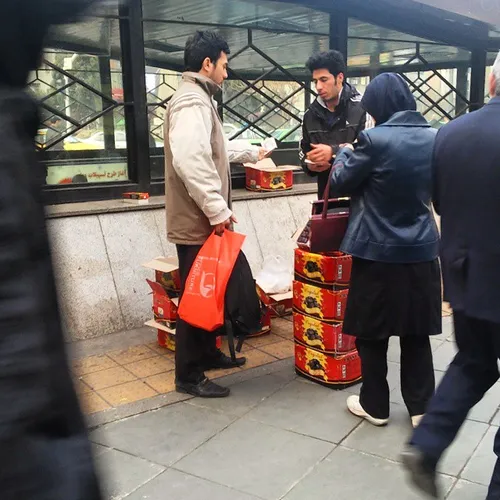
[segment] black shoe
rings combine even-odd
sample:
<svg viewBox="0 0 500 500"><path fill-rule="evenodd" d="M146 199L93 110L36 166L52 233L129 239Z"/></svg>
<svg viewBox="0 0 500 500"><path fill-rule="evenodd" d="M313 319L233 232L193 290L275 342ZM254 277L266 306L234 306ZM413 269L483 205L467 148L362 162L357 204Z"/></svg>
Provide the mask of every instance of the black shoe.
<svg viewBox="0 0 500 500"><path fill-rule="evenodd" d="M211 359L206 362L203 367L204 370L221 369L230 369L240 367L242 367L247 361L245 357L236 358L236 361L234 361L228 356L221 352L220 352L217 357Z"/></svg>
<svg viewBox="0 0 500 500"><path fill-rule="evenodd" d="M176 381L176 391L180 393L189 394L196 397L205 398L223 398L229 396L231 389L222 387L209 380L210 379L206 378L205 379L198 383L199 384L182 382Z"/></svg>
<svg viewBox="0 0 500 500"><path fill-rule="evenodd" d="M412 483L422 492L426 494L431 498L437 499L441 498L439 489L437 483L436 465L416 447L409 444L402 453L401 458L405 469L409 472Z"/></svg>

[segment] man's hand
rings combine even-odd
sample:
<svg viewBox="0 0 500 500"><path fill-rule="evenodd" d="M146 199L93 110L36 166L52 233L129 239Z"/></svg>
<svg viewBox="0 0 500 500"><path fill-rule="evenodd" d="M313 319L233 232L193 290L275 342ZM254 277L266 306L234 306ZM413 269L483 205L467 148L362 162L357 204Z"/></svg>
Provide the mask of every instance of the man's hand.
<svg viewBox="0 0 500 500"><path fill-rule="evenodd" d="M213 225L215 233L219 236L223 236L222 235L226 229L231 229L233 223L237 223L238 222L235 216L233 214L231 217L224 222L214 226Z"/></svg>
<svg viewBox="0 0 500 500"><path fill-rule="evenodd" d="M260 149L259 147L259 153L258 160L260 161L264 159L269 157L271 155L272 151L268 151L265 149L261 147Z"/></svg>
<svg viewBox="0 0 500 500"><path fill-rule="evenodd" d="M330 162L333 156L333 151L332 147L327 145L321 144L311 144L312 149L307 155L307 159L318 165L322 165L326 164Z"/></svg>
<svg viewBox="0 0 500 500"><path fill-rule="evenodd" d="M330 169L332 165L329 163L319 164L307 163L307 167L310 171L314 172L318 172L318 173L326 171Z"/></svg>

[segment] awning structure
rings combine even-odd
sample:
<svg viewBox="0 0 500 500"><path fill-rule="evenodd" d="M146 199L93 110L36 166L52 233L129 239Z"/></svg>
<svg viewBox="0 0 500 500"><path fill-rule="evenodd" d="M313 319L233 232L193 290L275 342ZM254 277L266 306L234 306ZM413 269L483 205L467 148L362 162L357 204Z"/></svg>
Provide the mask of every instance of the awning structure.
<svg viewBox="0 0 500 500"><path fill-rule="evenodd" d="M383 55L381 63L393 64L414 46L415 42L420 42L422 52L430 63L449 65L469 61L471 49L479 48L495 50L500 46L500 34L494 26L484 22L500 16L500 0L346 0L287 0L275 1L253 0L188 0L181 1L143 0L144 42L147 65L176 70L182 70L183 48L187 38L194 30L216 27L227 39L234 54L249 44L249 28L252 43L297 76L302 76L305 61L312 52L328 48L331 20L336 14L349 16L348 51L353 67L362 67L368 63L370 55L377 51ZM65 27L52 34L51 44L54 48L106 55L118 58L120 53L120 36L118 10L107 10L105 17L93 17L80 24ZM233 62L234 69L245 74L268 70L268 63L258 54L248 49Z"/></svg>

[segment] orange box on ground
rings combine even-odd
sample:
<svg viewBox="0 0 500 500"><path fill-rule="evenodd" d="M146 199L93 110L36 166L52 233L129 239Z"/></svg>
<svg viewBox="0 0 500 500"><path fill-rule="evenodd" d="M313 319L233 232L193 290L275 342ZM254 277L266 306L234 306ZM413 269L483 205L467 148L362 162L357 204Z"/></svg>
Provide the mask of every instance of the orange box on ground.
<svg viewBox="0 0 500 500"><path fill-rule="evenodd" d="M293 306L295 310L309 316L312 316L328 322L343 321L346 307L349 290L329 290L297 281L293 282Z"/></svg>
<svg viewBox="0 0 500 500"><path fill-rule="evenodd" d="M293 171L300 168L296 166L277 166L270 158L259 161L255 164L245 164L246 178L246 189L253 191L271 191L288 190L293 188Z"/></svg>
<svg viewBox="0 0 500 500"><path fill-rule="evenodd" d="M178 316L178 306L179 302L178 298L170 298L168 294L162 285L156 282L152 282L151 280L146 280L153 291L153 305L152 307L154 315L154 319L159 323L164 324L169 328L175 328Z"/></svg>
<svg viewBox="0 0 500 500"><path fill-rule="evenodd" d="M326 386L336 389L342 389L355 384L361 381L361 362L357 350L345 355L337 356L323 353L315 349L304 346L296 342L295 345L295 368L297 374Z"/></svg>
<svg viewBox="0 0 500 500"><path fill-rule="evenodd" d="M326 323L314 318L306 316L294 311L293 318L294 338L300 344L320 350L329 354L343 354L356 350L355 337L344 334L342 330L343 324L339 323L334 324Z"/></svg>
<svg viewBox="0 0 500 500"><path fill-rule="evenodd" d="M291 314L293 309L293 293L292 291L281 294L272 294L268 293L264 290L258 285L256 285L257 289L257 293L260 299L265 306L267 306L270 312L270 317L282 317Z"/></svg>
<svg viewBox="0 0 500 500"><path fill-rule="evenodd" d="M340 252L334 252L331 254L316 254L297 248L295 251L295 258L294 269L297 276L312 284L317 284L321 286L338 285L348 285L350 281L352 266L352 257Z"/></svg>
<svg viewBox="0 0 500 500"><path fill-rule="evenodd" d="M143 264L143 267L154 270L155 272L155 281L163 286L171 298L178 297L180 289L180 277L177 258L173 257L158 257L147 263Z"/></svg>

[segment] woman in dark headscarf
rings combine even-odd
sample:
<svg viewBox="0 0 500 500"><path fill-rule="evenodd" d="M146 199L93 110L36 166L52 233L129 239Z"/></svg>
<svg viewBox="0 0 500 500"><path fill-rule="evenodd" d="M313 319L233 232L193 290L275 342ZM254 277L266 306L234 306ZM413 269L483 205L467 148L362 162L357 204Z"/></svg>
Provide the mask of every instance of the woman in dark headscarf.
<svg viewBox="0 0 500 500"><path fill-rule="evenodd" d="M361 132L356 145L346 147L337 155L331 177L331 193L332 197L351 196L351 211L348 228L341 250L353 256L352 280L344 325L345 333L356 336L358 351L362 362L363 380L360 396L351 396L347 403L350 411L376 425L386 425L389 418L389 387L387 381L387 353L390 336L400 337L401 353L401 389L413 426L417 426L435 389L432 355L429 336L441 334L441 284L438 251L439 235L431 207L432 174L431 166L435 132L416 108L416 102L404 80L398 74L382 74L369 85L362 101L363 108L376 122L375 128Z"/></svg>

